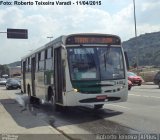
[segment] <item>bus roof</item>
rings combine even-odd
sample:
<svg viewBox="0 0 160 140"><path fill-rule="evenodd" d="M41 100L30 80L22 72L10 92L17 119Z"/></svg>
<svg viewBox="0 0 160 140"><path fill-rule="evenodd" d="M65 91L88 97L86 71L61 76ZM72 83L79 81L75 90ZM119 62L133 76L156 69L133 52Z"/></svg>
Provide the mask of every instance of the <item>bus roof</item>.
<svg viewBox="0 0 160 140"><path fill-rule="evenodd" d="M74 36L111 36L116 38L120 40L120 37L116 35L109 34L95 33L75 33L77 34L63 35L55 39L40 47L36 49L28 54L21 58L22 60L27 58L28 57L32 56L32 55L41 51L51 46L53 46L57 47L61 45L62 44L64 44L65 45L67 37L68 38Z"/></svg>
<svg viewBox="0 0 160 140"><path fill-rule="evenodd" d="M40 47L31 52L20 59L24 59L30 56L32 56L32 55L41 51L52 45L57 44L58 45L59 44L63 44L65 39L63 39L63 38L67 37L63 35L64 36L61 36L55 39Z"/></svg>

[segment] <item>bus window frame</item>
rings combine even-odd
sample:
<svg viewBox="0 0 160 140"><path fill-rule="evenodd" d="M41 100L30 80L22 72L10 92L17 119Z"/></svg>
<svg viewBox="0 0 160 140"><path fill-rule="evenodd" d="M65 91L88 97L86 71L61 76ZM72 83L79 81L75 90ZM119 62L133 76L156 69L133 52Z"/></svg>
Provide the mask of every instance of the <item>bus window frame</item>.
<svg viewBox="0 0 160 140"><path fill-rule="evenodd" d="M100 69L98 69L99 79L98 78L93 80L92 79L82 80L73 80L71 76L70 63L69 59L68 50L67 51L67 58L68 64L69 74L71 82L74 81L82 81L80 82L87 81L92 81L90 80L95 81L99 80L102 81L100 74ZM84 43L85 48L88 47L89 48L93 48L93 46L95 47L99 47L103 47L103 48L112 46L116 47L121 48L122 60L123 60L124 60L124 55L122 49L123 49L121 44L119 45L111 45L105 44L107 45L102 45L96 44L97 45L95 46L94 46L95 44L92 45L93 44L85 45ZM124 77L123 78L111 79L105 79L108 80L120 80L125 79L126 75L125 68L125 62L123 61L123 64ZM79 48L82 46L80 45L66 45L68 46L67 49L74 48Z"/></svg>
<svg viewBox="0 0 160 140"><path fill-rule="evenodd" d="M53 69L53 65L52 60L53 59L52 54L52 48L54 47L48 47L45 51L45 66L44 70L52 70ZM49 62L49 66L48 63L48 62ZM50 61L52 62L50 62L48 61Z"/></svg>
<svg viewBox="0 0 160 140"><path fill-rule="evenodd" d="M42 51L38 52L38 71L44 71L45 69L45 50L40 50Z"/></svg>

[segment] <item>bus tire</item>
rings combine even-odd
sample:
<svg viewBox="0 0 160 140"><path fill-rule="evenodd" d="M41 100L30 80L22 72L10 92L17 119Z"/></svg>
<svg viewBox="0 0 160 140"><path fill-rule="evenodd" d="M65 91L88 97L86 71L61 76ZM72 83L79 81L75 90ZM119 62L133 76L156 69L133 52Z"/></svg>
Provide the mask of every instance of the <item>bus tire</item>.
<svg viewBox="0 0 160 140"><path fill-rule="evenodd" d="M102 108L104 104L96 104L95 106L94 104L94 109L97 109L95 110L100 109Z"/></svg>

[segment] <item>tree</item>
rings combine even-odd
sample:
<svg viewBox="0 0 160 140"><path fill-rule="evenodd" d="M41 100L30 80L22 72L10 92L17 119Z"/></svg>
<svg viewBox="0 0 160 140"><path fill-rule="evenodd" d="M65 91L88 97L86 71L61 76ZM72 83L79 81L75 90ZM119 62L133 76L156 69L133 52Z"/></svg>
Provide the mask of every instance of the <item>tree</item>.
<svg viewBox="0 0 160 140"><path fill-rule="evenodd" d="M0 65L0 77L2 77L2 75L7 74L9 75L9 69L7 65Z"/></svg>

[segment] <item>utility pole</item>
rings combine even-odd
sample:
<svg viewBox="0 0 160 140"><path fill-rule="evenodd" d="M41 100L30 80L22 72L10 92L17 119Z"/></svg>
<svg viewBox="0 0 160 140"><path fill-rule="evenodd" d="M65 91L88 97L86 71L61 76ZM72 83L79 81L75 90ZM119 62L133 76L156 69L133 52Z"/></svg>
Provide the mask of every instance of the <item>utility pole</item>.
<svg viewBox="0 0 160 140"><path fill-rule="evenodd" d="M134 18L135 30L135 37L137 37L137 29L136 22L136 18L135 5L135 0L133 0L134 12Z"/></svg>
<svg viewBox="0 0 160 140"><path fill-rule="evenodd" d="M135 32L135 38L136 40L135 47L137 47L136 50L136 61L137 71L138 73L139 60L139 54L137 44L137 31L136 18L135 4L135 0L133 0L134 14L134 18Z"/></svg>

